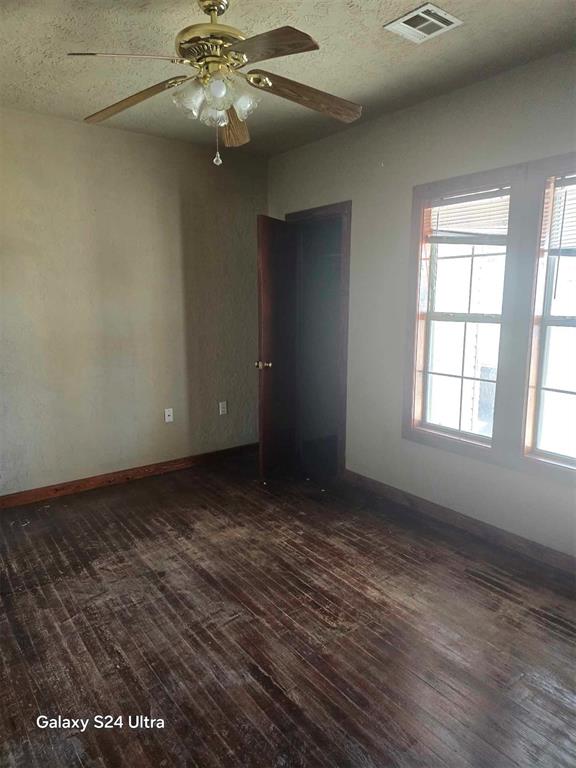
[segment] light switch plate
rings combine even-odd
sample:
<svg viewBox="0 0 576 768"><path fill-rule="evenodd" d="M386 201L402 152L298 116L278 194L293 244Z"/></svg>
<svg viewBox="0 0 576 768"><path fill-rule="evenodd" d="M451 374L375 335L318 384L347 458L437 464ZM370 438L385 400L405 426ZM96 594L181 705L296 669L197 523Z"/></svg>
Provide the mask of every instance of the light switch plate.
<svg viewBox="0 0 576 768"><path fill-rule="evenodd" d="M171 408L166 408L164 411L164 415L165 423L172 423L174 420L174 416L173 409Z"/></svg>
<svg viewBox="0 0 576 768"><path fill-rule="evenodd" d="M223 416L228 414L228 407L226 399L225 401L220 401L219 404L219 416Z"/></svg>

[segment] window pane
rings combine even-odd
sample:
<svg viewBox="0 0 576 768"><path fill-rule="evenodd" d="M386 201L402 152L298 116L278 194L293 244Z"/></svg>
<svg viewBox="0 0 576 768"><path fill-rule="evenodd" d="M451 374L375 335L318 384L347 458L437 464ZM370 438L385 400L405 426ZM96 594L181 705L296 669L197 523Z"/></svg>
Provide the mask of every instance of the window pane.
<svg viewBox="0 0 576 768"><path fill-rule="evenodd" d="M484 436L491 437L493 424L495 391L495 384L491 382L467 380L463 380L462 397L461 430Z"/></svg>
<svg viewBox="0 0 576 768"><path fill-rule="evenodd" d="M431 324L428 369L437 373L461 375L462 367L464 336L464 323L458 322L433 321Z"/></svg>
<svg viewBox="0 0 576 768"><path fill-rule="evenodd" d="M434 310L440 312L468 312L470 281L471 258L458 258L456 259L442 259L437 261L435 288Z"/></svg>
<svg viewBox="0 0 576 768"><path fill-rule="evenodd" d="M541 396L539 437L537 447L542 450L572 458L576 458L576 395L565 394L543 390Z"/></svg>
<svg viewBox="0 0 576 768"><path fill-rule="evenodd" d="M576 327L556 327L548 327L543 379L543 386L555 389L569 390L576 392Z"/></svg>
<svg viewBox="0 0 576 768"><path fill-rule="evenodd" d="M461 379L431 374L428 379L427 415L426 420L430 423L455 429L459 428L460 395Z"/></svg>
<svg viewBox="0 0 576 768"><path fill-rule="evenodd" d="M438 258L444 258L458 256L472 256L473 245L467 244L437 243L437 254Z"/></svg>
<svg viewBox="0 0 576 768"><path fill-rule="evenodd" d="M500 326L495 323L466 323L466 330L464 372L465 376L496 381L499 348Z"/></svg>
<svg viewBox="0 0 576 768"><path fill-rule="evenodd" d="M474 255L485 255L483 254L501 255L506 256L506 247L501 245L474 245Z"/></svg>
<svg viewBox="0 0 576 768"><path fill-rule="evenodd" d="M554 280L554 290L551 303L551 314L557 316L576 316L576 257L565 256L558 258ZM552 264L548 266L551 268Z"/></svg>
<svg viewBox="0 0 576 768"><path fill-rule="evenodd" d="M493 256L484 256L474 259L472 274L472 285L470 311L475 313L492 314L501 314L505 263L505 255Z"/></svg>

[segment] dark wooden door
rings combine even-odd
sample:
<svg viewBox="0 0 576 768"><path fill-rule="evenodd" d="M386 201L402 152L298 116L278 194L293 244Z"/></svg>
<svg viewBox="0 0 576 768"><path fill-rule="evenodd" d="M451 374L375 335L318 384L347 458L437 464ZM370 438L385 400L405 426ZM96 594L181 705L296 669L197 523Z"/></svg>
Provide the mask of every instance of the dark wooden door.
<svg viewBox="0 0 576 768"><path fill-rule="evenodd" d="M259 358L257 362L259 381L259 423L260 471L263 476L268 476L277 471L288 471L296 465L297 455L297 388L296 381L297 359L297 273L298 265L297 242L297 224L261 215L258 219L259 332Z"/></svg>

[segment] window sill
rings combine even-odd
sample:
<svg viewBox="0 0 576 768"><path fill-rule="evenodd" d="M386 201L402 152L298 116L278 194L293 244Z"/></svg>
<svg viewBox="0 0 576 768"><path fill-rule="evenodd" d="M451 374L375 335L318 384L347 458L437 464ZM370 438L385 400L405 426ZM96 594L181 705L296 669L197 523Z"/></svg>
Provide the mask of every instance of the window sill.
<svg viewBox="0 0 576 768"><path fill-rule="evenodd" d="M411 426L403 428L403 437L432 447L436 447L469 456L485 458L487 453L491 448L491 444L481 438L476 440L473 435L467 436L453 435L440 429L436 429L432 426Z"/></svg>
<svg viewBox="0 0 576 768"><path fill-rule="evenodd" d="M515 455L505 455L490 443L455 437L426 427L404 426L402 433L403 438L426 446L443 450L505 468L530 474L536 474L546 477L550 480L567 483L572 485L576 484L576 466L562 461L560 457L556 457L534 453L524 454L520 451Z"/></svg>
<svg viewBox="0 0 576 768"><path fill-rule="evenodd" d="M540 465L550 467L562 471L576 473L576 460L572 460L566 457L555 454L548 453L543 451L534 450L525 454L524 459L534 465L538 466Z"/></svg>

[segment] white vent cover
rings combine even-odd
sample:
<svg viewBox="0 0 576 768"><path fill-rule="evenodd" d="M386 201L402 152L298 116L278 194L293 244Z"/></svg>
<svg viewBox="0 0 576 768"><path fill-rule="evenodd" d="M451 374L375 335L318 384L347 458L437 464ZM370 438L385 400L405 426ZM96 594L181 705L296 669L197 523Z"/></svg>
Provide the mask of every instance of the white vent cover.
<svg viewBox="0 0 576 768"><path fill-rule="evenodd" d="M463 22L431 3L427 3L396 20L384 26L384 28L416 43L420 43L444 33L461 25Z"/></svg>

